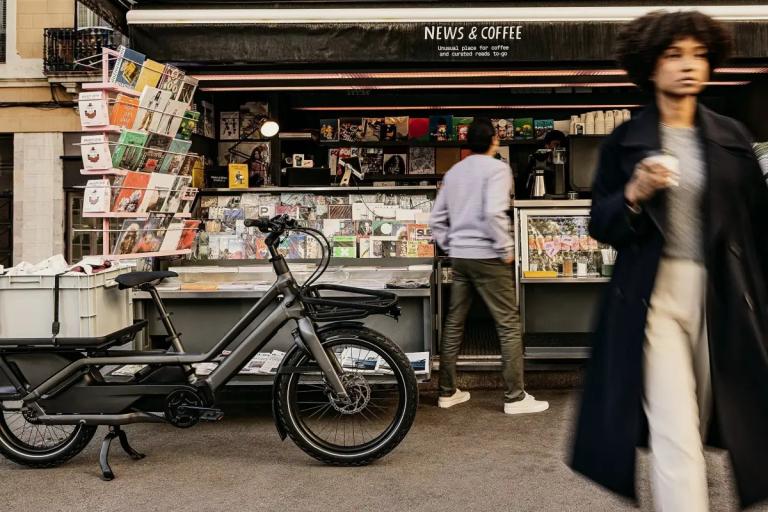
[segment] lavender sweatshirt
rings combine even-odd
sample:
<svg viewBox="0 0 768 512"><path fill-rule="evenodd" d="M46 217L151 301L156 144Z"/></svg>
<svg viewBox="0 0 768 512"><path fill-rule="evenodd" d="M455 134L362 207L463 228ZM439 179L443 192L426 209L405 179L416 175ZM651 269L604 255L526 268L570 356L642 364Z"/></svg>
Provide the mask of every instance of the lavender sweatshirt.
<svg viewBox="0 0 768 512"><path fill-rule="evenodd" d="M510 200L513 184L511 172L508 165L502 161L486 155L472 154L453 166L445 176L430 217L430 224L434 238L438 245L453 258L478 259L487 259L513 257L513 239L510 233L510 221L506 211L510 208Z"/></svg>

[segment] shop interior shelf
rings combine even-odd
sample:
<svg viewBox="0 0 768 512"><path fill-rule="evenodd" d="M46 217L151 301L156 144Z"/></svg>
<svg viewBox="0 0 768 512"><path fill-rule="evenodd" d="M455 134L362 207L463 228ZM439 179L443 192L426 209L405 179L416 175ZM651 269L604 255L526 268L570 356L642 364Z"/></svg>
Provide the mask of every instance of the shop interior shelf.
<svg viewBox="0 0 768 512"><path fill-rule="evenodd" d="M564 277L558 278L523 278L519 281L524 284L586 284L605 283L609 283L611 279L606 277L589 276L591 277L574 277L568 278Z"/></svg>
<svg viewBox="0 0 768 512"><path fill-rule="evenodd" d="M433 141L417 141L410 140L406 141L320 141L320 145L327 147L402 147L406 146L417 147L438 147L457 148L466 147L469 143L462 141L449 141L445 142ZM535 139L526 139L524 140L510 140L500 141L500 145L505 146L525 145L529 146L542 142Z"/></svg>
<svg viewBox="0 0 768 512"><path fill-rule="evenodd" d="M84 127L80 128L85 132L102 133L109 133L120 134L122 129L120 126L112 125L104 125L106 126L100 126Z"/></svg>
<svg viewBox="0 0 768 512"><path fill-rule="evenodd" d="M149 217L151 212L142 212L138 213L134 212L100 212L92 213L83 213L82 218L128 218L145 219ZM176 218L190 218L192 213L177 213L173 215Z"/></svg>
<svg viewBox="0 0 768 512"><path fill-rule="evenodd" d="M100 90L109 92L120 93L136 97L140 97L141 92L112 83L95 82L82 83L82 89L88 91L95 91Z"/></svg>
<svg viewBox="0 0 768 512"><path fill-rule="evenodd" d="M404 186L357 186L315 187L273 187L251 188L232 189L228 188L206 188L199 191L200 194L231 194L254 193L307 192L326 192L353 193L362 191L371 192L379 192L396 190L399 191L434 191L438 188L433 185L406 185Z"/></svg>
<svg viewBox="0 0 768 512"><path fill-rule="evenodd" d="M125 169L113 168L108 169L90 170L85 169L81 169L81 174L88 176L111 175L125 175L129 172Z"/></svg>
<svg viewBox="0 0 768 512"><path fill-rule="evenodd" d="M445 174L407 174L403 175L386 175L366 176L365 181L375 182L380 181L406 181L439 180L444 178Z"/></svg>
<svg viewBox="0 0 768 512"><path fill-rule="evenodd" d="M144 258L155 257L161 257L182 255L186 255L191 253L191 249L183 249L185 250L166 251L162 252L142 253L136 253L115 255L111 255L105 256L111 260L128 260Z"/></svg>

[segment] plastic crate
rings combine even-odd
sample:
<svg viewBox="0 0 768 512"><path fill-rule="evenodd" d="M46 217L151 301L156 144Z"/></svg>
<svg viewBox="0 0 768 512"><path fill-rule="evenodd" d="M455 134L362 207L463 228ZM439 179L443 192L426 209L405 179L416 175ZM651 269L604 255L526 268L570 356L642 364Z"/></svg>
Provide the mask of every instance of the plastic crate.
<svg viewBox="0 0 768 512"><path fill-rule="evenodd" d="M115 279L118 275L130 272L131 268L127 266L112 269L89 276L63 275L59 278L59 307L60 337L101 337L133 324L133 310L130 290L119 290ZM52 324L54 320L54 276L0 276L0 338L43 338L52 336Z"/></svg>

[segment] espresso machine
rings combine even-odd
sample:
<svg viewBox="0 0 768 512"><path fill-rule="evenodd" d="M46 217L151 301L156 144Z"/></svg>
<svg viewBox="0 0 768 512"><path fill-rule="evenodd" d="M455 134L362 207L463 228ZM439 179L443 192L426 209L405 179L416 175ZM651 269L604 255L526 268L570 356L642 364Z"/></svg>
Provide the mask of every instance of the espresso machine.
<svg viewBox="0 0 768 512"><path fill-rule="evenodd" d="M566 198L565 170L565 149L561 148L551 149L546 148L539 149L530 156L534 164L532 171L528 178L527 187L530 199L542 199L546 197L555 198ZM553 180L554 190L547 190L547 173L551 173L555 179Z"/></svg>
<svg viewBox="0 0 768 512"><path fill-rule="evenodd" d="M547 195L546 186L545 174L548 170L548 165L551 149L538 149L532 156L534 167L528 178L527 188L531 199L542 199Z"/></svg>

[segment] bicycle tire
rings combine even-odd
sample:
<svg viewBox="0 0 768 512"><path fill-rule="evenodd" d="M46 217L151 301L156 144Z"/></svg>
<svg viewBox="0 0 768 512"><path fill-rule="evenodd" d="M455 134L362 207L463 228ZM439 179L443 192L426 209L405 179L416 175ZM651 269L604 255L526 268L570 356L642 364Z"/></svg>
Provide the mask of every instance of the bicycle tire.
<svg viewBox="0 0 768 512"><path fill-rule="evenodd" d="M327 447L319 448L299 426L291 409L292 405L289 399L289 387L291 383L291 377L298 374L280 374L275 384L278 388L276 412L281 426L295 444L307 454L324 463L337 466L364 466L388 454L400 444L409 431L414 421L418 404L418 389L415 374L406 355L394 342L380 333L364 327L341 327L337 329L331 329L321 334L321 342L324 347L344 339L358 342L362 340L375 346L388 354L396 364L403 378L404 394L406 401L399 419L399 425L389 437L373 449L368 448L361 455L353 452L333 453ZM285 366L295 366L307 355L298 350L290 359L285 362Z"/></svg>
<svg viewBox="0 0 768 512"><path fill-rule="evenodd" d="M55 446L45 450L35 450L14 435L7 423L3 414L2 404L0 404L0 453L7 459L18 464L33 468L50 468L59 466L80 453L87 445L95 435L97 427L89 425L78 425L67 438Z"/></svg>

